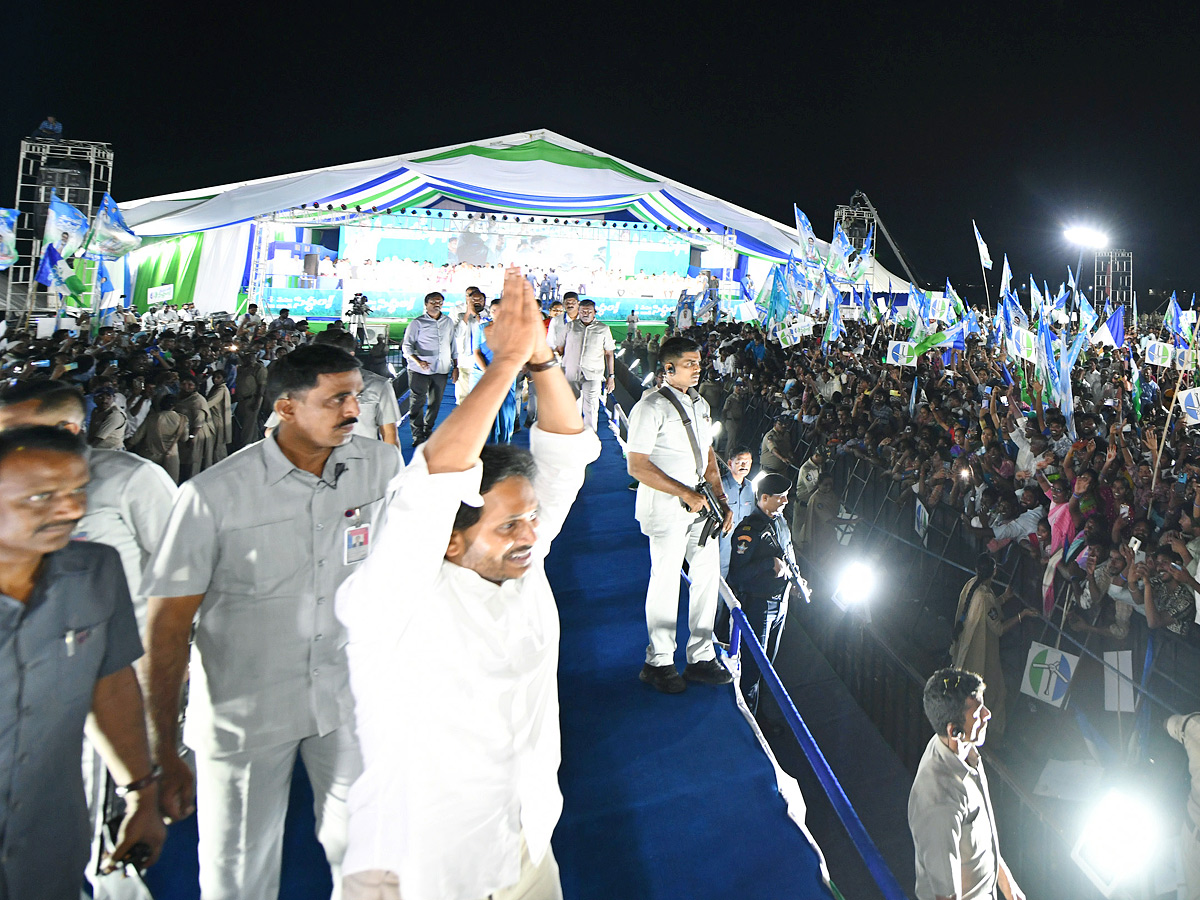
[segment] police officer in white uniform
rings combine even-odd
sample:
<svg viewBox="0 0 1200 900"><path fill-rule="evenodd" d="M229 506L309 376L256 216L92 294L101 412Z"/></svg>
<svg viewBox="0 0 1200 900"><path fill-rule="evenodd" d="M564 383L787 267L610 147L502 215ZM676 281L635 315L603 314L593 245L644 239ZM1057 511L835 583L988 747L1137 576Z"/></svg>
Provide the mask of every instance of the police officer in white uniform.
<svg viewBox="0 0 1200 900"><path fill-rule="evenodd" d="M709 484L720 503L724 534L732 528L732 514L727 505L712 444L711 410L695 389L701 372L700 347L690 339L678 337L665 340L658 354L665 382L661 389L644 394L631 411L627 444L628 473L638 481L635 515L650 544L651 570L646 602L646 616L650 641L640 679L666 694L683 692L687 680L711 684L729 683L730 675L715 658L712 635L718 596L720 557L716 535L700 546L707 501L695 488L702 479ZM680 570L685 558L689 565L689 639L686 649L687 666L681 678L674 664Z"/></svg>
<svg viewBox="0 0 1200 900"><path fill-rule="evenodd" d="M317 836L333 869L334 897L340 896L340 863L345 851L348 789L361 770L345 652L345 632L333 613L335 590L366 556L382 520L389 483L404 466L397 447L352 435L363 385L357 360L335 346L305 345L271 364L266 390L281 421L274 433L199 474L180 490L162 543L150 561L142 591L149 595L148 650L144 674L157 757L164 770L160 803L165 817L177 821L198 808L201 895L207 900L243 900L278 896L285 813L296 755L302 756L314 791ZM196 778L179 758L175 732L184 670L191 674L184 742L195 752ZM187 640L198 611L190 666Z"/></svg>

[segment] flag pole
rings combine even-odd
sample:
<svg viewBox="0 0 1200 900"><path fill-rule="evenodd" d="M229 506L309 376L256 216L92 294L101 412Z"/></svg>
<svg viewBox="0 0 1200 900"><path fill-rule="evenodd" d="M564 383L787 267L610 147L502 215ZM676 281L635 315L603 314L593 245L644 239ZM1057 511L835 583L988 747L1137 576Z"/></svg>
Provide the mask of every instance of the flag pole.
<svg viewBox="0 0 1200 900"><path fill-rule="evenodd" d="M992 316L992 307L990 299L990 289L987 284L986 277L986 270L983 265L982 257L980 258L981 268L981 274L983 278L983 282L985 287L985 294L987 298L987 305L989 318Z"/></svg>
<svg viewBox="0 0 1200 900"><path fill-rule="evenodd" d="M1173 413L1179 393L1179 384L1177 383L1175 392L1173 394L1172 399L1162 437L1158 445L1157 451L1155 455L1155 459L1151 488L1152 494L1156 485L1157 477L1159 470L1162 456L1165 449L1165 443L1170 429Z"/></svg>

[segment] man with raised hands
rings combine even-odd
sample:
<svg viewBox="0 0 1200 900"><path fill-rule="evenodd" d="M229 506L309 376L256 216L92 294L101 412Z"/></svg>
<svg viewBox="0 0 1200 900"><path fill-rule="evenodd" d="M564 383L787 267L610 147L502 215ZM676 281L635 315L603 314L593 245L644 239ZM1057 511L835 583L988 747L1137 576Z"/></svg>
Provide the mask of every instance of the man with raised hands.
<svg viewBox="0 0 1200 900"><path fill-rule="evenodd" d="M347 900L506 900L557 900L562 894L550 841L563 804L556 777L560 761L557 679L559 628L556 604L544 571L544 560L582 484L586 465L599 455L599 438L584 427L573 393L548 346L533 291L519 268L510 268L488 338L494 359L460 405L414 454L389 503L388 520L370 556L338 592L335 610L348 631L348 659L365 772L352 787L343 897ZM484 445L500 407L521 370L529 371L540 398L538 422L530 432L530 452L510 445Z"/></svg>

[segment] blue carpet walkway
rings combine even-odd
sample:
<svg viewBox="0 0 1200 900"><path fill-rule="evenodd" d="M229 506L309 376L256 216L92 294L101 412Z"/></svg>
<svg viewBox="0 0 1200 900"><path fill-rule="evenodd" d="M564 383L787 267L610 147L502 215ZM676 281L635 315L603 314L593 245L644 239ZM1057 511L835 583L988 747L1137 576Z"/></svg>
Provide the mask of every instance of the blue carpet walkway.
<svg viewBox="0 0 1200 900"><path fill-rule="evenodd" d="M649 571L648 545L633 519L633 498L619 445L606 429L602 457L590 468L585 486L546 564L563 620L560 677L563 760L560 778L566 806L554 839L566 900L705 900L709 898L830 898L821 880L818 856L786 813L771 766L735 704L732 687L691 686L684 695L663 696L637 680L645 646L644 597ZM323 854L313 835L311 788L298 764L289 810L280 898L295 900L328 898L331 884ZM152 891L159 900L193 900L198 897L195 819L173 825L162 861L147 876ZM401 428L406 458L412 456L407 426ZM454 400L448 391L439 419L449 414ZM516 440L527 444L525 431Z"/></svg>

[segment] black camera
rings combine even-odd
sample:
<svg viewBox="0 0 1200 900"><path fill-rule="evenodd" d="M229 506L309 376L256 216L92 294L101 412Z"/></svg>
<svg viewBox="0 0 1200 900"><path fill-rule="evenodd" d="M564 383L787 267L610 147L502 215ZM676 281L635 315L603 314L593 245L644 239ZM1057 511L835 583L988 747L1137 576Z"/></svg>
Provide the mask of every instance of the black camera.
<svg viewBox="0 0 1200 900"><path fill-rule="evenodd" d="M368 297L360 293L356 293L350 300L350 308L346 313L347 316L365 316L370 314Z"/></svg>

